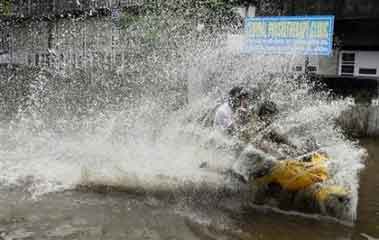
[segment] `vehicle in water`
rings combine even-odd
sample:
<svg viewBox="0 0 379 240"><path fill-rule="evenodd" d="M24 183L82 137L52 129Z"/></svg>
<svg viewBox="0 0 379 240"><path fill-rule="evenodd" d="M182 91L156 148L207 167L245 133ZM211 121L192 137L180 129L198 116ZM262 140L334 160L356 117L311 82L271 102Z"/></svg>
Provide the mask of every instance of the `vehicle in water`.
<svg viewBox="0 0 379 240"><path fill-rule="evenodd" d="M235 139L232 147L227 147L235 152L235 161L231 169L223 173L238 180L239 184L244 184L248 186L249 195L248 204L270 206L278 209L327 216L347 221L351 221L352 194L346 187L336 184L332 180L332 174L329 168L330 157L327 152L319 148L312 136L307 136L300 142L294 143L273 124L274 117L279 113L275 103L270 101L264 101L250 111L248 121L235 132L234 136L229 136ZM202 125L209 128L213 127L214 108L199 119ZM201 167L206 168L205 163Z"/></svg>

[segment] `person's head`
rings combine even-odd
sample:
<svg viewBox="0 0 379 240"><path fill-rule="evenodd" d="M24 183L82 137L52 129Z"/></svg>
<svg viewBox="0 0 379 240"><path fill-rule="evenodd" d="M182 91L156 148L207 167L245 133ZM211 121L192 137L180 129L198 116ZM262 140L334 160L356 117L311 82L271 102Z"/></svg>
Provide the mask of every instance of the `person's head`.
<svg viewBox="0 0 379 240"><path fill-rule="evenodd" d="M248 92L242 87L238 86L237 87L233 87L229 92L229 103L233 110L235 110L240 107L245 107L246 109L248 102L249 96Z"/></svg>
<svg viewBox="0 0 379 240"><path fill-rule="evenodd" d="M260 105L258 112L258 115L262 120L267 121L272 120L279 112L279 111L276 104L274 102L268 101L266 101Z"/></svg>

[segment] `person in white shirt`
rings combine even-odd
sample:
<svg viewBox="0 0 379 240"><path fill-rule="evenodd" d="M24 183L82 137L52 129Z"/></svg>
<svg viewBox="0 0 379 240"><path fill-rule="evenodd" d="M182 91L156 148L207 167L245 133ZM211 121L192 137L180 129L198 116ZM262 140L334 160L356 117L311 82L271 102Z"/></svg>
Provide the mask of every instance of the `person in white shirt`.
<svg viewBox="0 0 379 240"><path fill-rule="evenodd" d="M236 129L238 123L242 121L244 117L247 113L248 97L248 92L242 87L235 87L230 90L228 99L225 103L218 107L215 114L214 125L215 129L220 129L224 132L229 134L233 134Z"/></svg>

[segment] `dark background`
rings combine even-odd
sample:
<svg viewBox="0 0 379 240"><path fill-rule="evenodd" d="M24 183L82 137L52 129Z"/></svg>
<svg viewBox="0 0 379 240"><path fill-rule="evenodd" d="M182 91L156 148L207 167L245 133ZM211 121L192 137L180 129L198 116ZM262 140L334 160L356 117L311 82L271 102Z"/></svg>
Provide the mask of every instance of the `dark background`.
<svg viewBox="0 0 379 240"><path fill-rule="evenodd" d="M290 16L319 15L333 15L336 17L335 26L335 47L345 50L379 50L379 0L257 0L257 15L262 16L279 16L277 15ZM266 5L271 5L271 8L267 8ZM249 2L253 3L253 1L244 1Z"/></svg>

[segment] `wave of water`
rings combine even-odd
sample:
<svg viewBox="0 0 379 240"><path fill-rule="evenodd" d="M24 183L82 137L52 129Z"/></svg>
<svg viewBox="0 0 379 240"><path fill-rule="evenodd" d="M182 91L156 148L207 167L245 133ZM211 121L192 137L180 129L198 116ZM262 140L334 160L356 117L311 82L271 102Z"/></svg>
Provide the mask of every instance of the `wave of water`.
<svg viewBox="0 0 379 240"><path fill-rule="evenodd" d="M313 136L321 148L331 156L330 166L333 174L330 182L346 186L354 195L351 217L355 219L359 182L358 174L362 167L364 152L357 144L347 139L336 125L335 120L348 105L344 100L330 100L326 92L315 93L311 84L286 73L272 75L264 72L262 65L282 65L286 61L285 57L236 56L221 47L205 47L186 49L181 53L185 60L181 62L167 60L158 66L154 66L148 74L161 77L160 81L153 83L163 88L156 90L143 91L144 84L124 92L128 97L138 91L138 97L126 98L122 101L113 101L117 87L112 88L112 84L119 84L119 77L106 75L98 77L99 86L95 89L91 84L74 88L66 88L55 79L58 73L48 75L40 74L37 78L30 81L30 93L23 105L18 108L12 121L4 122L0 130L1 139L0 158L0 180L3 184L22 187L34 196L74 188L80 185L92 184L158 190L176 189L189 185L200 186L205 184L212 188L224 187L229 184L218 172L229 168L234 160L233 154L225 148L229 140L219 135L209 128L205 128L195 120L214 107L217 101L221 101L230 87L239 83L254 89L260 93L256 101L271 100L278 104L280 115L274 123L278 126L291 138L299 141L308 136ZM170 91L177 83L178 71L187 83L189 103L185 104L177 104L178 91ZM198 167L203 162L208 162L216 171L212 172L203 170ZM145 83L147 77L141 74L128 82ZM106 88L105 92L95 92ZM75 77L75 72L68 76ZM73 114L79 111L82 115Z"/></svg>

